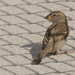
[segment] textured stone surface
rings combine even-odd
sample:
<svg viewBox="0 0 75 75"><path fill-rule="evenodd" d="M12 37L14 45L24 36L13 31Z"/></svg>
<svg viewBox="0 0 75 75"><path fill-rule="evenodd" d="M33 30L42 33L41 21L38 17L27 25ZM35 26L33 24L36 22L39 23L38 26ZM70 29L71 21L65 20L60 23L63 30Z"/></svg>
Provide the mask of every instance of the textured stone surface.
<svg viewBox="0 0 75 75"><path fill-rule="evenodd" d="M60 55L56 55L46 56L39 65L31 65L31 63L34 57L39 53L41 45L42 40L46 30L51 24L50 22L44 19L44 17L52 11L56 10L60 10L60 11L64 12L64 13L67 17L70 28L70 33L68 39L68 40L64 46L61 50L75 50L75 1L73 0L0 0L0 75L75 75L75 52L73 53L64 54Z"/></svg>

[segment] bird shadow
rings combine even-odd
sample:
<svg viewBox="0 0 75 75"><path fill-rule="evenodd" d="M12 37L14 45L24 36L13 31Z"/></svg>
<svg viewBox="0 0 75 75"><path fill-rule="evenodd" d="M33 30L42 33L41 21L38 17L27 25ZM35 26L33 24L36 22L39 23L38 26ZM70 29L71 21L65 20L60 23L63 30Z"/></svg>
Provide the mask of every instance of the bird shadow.
<svg viewBox="0 0 75 75"><path fill-rule="evenodd" d="M40 51L40 50L42 46L42 44L38 43L32 43L30 44L29 44L21 46L22 48L26 49L27 47L31 49L30 50L28 49L29 50L31 55L32 55L32 61L35 57L36 56L37 56ZM49 57L49 59L51 55L52 56L53 54L53 56L57 54L53 53L49 53L44 57ZM57 62L56 59L55 62ZM43 62L42 64L44 64ZM62 50L61 49L61 51L62 51ZM52 58L51 57L51 59L52 59ZM32 65L32 62L31 63Z"/></svg>
<svg viewBox="0 0 75 75"><path fill-rule="evenodd" d="M35 56L40 52L41 44L37 43L32 43L30 44L29 44L21 46L23 48L27 47L32 48L28 51L30 51L30 55L31 53L33 60Z"/></svg>
<svg viewBox="0 0 75 75"><path fill-rule="evenodd" d="M32 59L36 58L34 57L37 56L41 49L42 45L43 44L37 43L33 43L29 44L21 46L22 48L26 48L27 47L32 48L29 50L31 55L32 55ZM57 54L49 53L44 57L47 57L52 55L56 55Z"/></svg>

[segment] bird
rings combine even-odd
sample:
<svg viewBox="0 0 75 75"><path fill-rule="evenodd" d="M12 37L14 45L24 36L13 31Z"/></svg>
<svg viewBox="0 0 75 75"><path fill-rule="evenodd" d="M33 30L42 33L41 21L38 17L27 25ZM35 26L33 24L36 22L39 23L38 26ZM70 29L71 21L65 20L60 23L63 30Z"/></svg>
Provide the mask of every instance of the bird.
<svg viewBox="0 0 75 75"><path fill-rule="evenodd" d="M45 19L50 20L48 21L52 22L52 25L49 26L45 34L42 42L42 46L40 51L34 59L33 58L32 64L36 64L36 65L40 64L40 63L42 60L46 55L46 54L50 53L57 54L66 54L67 52L68 51L63 51L63 52L59 50L65 45L65 44L69 35L70 29L68 25L68 22L66 17L64 13L60 11L54 11L52 12L45 17Z"/></svg>

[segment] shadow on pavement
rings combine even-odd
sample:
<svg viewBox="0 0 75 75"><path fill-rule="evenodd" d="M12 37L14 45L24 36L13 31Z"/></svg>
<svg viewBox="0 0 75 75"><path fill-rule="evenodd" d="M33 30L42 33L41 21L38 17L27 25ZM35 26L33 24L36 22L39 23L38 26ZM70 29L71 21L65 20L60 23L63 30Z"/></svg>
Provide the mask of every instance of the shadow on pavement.
<svg viewBox="0 0 75 75"><path fill-rule="evenodd" d="M30 49L30 54L32 55L32 59L33 58L40 52L41 44L37 43L30 43L32 44L23 45L22 48L28 47L32 49Z"/></svg>

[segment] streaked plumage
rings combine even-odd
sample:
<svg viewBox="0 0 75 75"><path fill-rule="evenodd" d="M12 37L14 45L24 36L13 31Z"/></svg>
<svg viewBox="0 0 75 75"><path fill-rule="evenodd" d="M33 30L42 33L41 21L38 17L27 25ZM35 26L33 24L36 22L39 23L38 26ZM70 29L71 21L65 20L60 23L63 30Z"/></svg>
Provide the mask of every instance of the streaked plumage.
<svg viewBox="0 0 75 75"><path fill-rule="evenodd" d="M62 54L63 53L58 51L63 47L63 45L66 43L67 39L67 38L69 34L69 29L66 16L61 12L59 11L53 11L53 12L46 16L45 19L47 19L51 21L52 21L53 24L50 26L49 27L46 32L44 38L42 42L42 47L39 54L34 58L33 63L34 64L39 64L43 58L44 58L47 53L53 53L60 54L58 53ZM65 53L67 52L62 52Z"/></svg>

